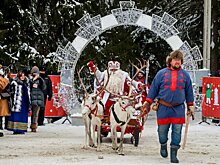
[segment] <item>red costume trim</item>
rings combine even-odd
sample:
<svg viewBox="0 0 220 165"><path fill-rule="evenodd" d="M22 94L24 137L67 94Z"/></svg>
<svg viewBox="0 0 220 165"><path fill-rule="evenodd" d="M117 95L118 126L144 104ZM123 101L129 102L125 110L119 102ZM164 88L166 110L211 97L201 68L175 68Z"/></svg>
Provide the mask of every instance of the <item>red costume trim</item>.
<svg viewBox="0 0 220 165"><path fill-rule="evenodd" d="M189 102L188 101L187 106L193 106L195 104L193 102Z"/></svg>
<svg viewBox="0 0 220 165"><path fill-rule="evenodd" d="M159 125L172 124L170 123L175 124L184 124L185 122L185 118L166 118L162 119L157 119L158 126Z"/></svg>
<svg viewBox="0 0 220 165"><path fill-rule="evenodd" d="M164 75L167 76L170 74L167 72L166 71Z"/></svg>
<svg viewBox="0 0 220 165"><path fill-rule="evenodd" d="M146 101L151 105L153 102L154 101L149 98L146 98Z"/></svg>
<svg viewBox="0 0 220 165"><path fill-rule="evenodd" d="M165 77L164 82L169 82L169 80L170 79L166 78Z"/></svg>
<svg viewBox="0 0 220 165"><path fill-rule="evenodd" d="M164 85L164 87L166 90L169 86L168 85Z"/></svg>
<svg viewBox="0 0 220 165"><path fill-rule="evenodd" d="M171 84L170 89L171 91L175 91L177 86L178 70L172 70L171 74L172 72L171 79Z"/></svg>

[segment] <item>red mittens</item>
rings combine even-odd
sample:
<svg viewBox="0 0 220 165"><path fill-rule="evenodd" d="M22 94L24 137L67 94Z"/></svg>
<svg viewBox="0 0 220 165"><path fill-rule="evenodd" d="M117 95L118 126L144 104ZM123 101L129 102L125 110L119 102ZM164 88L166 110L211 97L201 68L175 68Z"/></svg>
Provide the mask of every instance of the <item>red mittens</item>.
<svg viewBox="0 0 220 165"><path fill-rule="evenodd" d="M87 64L88 68L89 66L90 74L94 74L96 66L95 66L93 61L89 61Z"/></svg>

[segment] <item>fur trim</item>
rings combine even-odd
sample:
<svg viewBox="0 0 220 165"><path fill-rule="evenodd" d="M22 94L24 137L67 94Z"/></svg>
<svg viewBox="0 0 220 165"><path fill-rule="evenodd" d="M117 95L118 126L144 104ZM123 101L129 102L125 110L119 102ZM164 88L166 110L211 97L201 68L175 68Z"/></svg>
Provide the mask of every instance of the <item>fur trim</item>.
<svg viewBox="0 0 220 165"><path fill-rule="evenodd" d="M15 89L14 87L15 92L14 90L14 95L12 99L13 99L13 104L11 110L13 112L19 112L21 111L22 99L22 85L18 84L16 80L12 81L11 85L14 85ZM30 101L30 89L28 86L28 91L29 99Z"/></svg>

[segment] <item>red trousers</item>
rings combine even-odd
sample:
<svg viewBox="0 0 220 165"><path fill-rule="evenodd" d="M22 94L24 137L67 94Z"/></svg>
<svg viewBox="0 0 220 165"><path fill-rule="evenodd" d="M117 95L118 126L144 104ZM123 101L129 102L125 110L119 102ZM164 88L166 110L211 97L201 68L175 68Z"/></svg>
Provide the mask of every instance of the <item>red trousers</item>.
<svg viewBox="0 0 220 165"><path fill-rule="evenodd" d="M114 101L108 99L105 105L105 111L104 115L106 116L110 116L110 108L114 102Z"/></svg>

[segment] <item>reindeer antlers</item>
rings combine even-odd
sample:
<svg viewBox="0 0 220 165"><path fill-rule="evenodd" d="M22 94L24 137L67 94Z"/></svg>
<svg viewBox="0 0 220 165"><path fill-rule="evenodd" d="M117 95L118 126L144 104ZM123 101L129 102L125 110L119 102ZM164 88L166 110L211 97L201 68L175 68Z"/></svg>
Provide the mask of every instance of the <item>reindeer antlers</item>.
<svg viewBox="0 0 220 165"><path fill-rule="evenodd" d="M148 66L148 61L143 59L142 58L143 62L143 63L138 59L136 58L139 62L141 68L138 68L138 66L134 64L129 60L129 63L136 68L136 72L132 78L131 80L131 84L129 92L129 96L130 96L132 91L131 86L132 88L132 82L139 72Z"/></svg>
<svg viewBox="0 0 220 165"><path fill-rule="evenodd" d="M108 68L107 69L107 76L108 74L107 78L108 78L105 85L104 86L98 93L99 94L97 94L93 97L96 97L100 94L105 90L106 90L107 85L109 81L110 75ZM94 74L95 78L99 85L101 84L98 79L96 75L97 74Z"/></svg>
<svg viewBox="0 0 220 165"><path fill-rule="evenodd" d="M84 84L81 77L80 78L80 74L83 68L84 68L84 64L80 69L81 70L77 71L78 76L81 84L86 94L87 96L88 94L88 93Z"/></svg>
<svg viewBox="0 0 220 165"><path fill-rule="evenodd" d="M140 71L148 66L148 61L143 59L142 58L143 62L143 63L137 58L136 58L139 62L141 68L140 69L129 60L129 63L137 69L135 70L137 70L135 74L132 78L133 81L134 79ZM132 82L132 81L131 80L131 82Z"/></svg>
<svg viewBox="0 0 220 165"><path fill-rule="evenodd" d="M132 78L131 82L132 84L132 82L137 75L140 71L148 66L148 61L143 59L143 65L140 60L136 58L139 62L141 67L140 69L129 60L129 63L136 68L137 71L136 72Z"/></svg>

